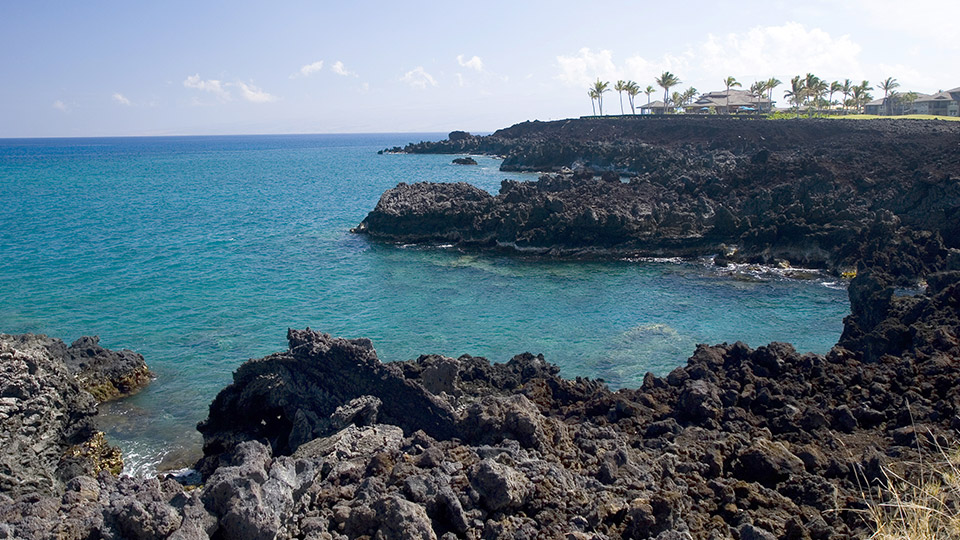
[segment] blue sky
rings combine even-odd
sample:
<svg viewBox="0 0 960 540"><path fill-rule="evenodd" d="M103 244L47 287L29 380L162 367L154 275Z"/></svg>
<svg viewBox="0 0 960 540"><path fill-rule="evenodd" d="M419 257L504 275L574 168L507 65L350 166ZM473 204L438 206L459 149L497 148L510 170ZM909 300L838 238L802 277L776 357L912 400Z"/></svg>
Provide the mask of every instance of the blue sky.
<svg viewBox="0 0 960 540"><path fill-rule="evenodd" d="M811 72L829 80L898 78L903 90L930 92L960 86L960 3L939 3L937 15L894 0L737 2L735 10L716 2L554 1L422 2L309 2L305 1L153 2L16 2L0 2L0 137L444 131L455 129L488 131L530 119L551 120L591 113L586 87L592 79L634 79L644 88L664 69L675 73L688 86L704 91L722 89L721 80L731 74L745 85L774 76L787 83L791 76ZM620 112L616 94L607 94L604 112ZM786 84L774 92L779 101Z"/></svg>

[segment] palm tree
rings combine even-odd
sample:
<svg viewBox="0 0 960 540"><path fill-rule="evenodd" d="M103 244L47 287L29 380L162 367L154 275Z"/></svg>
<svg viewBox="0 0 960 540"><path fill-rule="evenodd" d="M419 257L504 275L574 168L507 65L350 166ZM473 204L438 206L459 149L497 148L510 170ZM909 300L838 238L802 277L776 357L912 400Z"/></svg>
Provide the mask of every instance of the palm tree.
<svg viewBox="0 0 960 540"><path fill-rule="evenodd" d="M650 97L655 90L652 86L648 85L643 91L647 96L648 100L648 106L650 103Z"/></svg>
<svg viewBox="0 0 960 540"><path fill-rule="evenodd" d="M901 111L902 115L905 107L909 111L913 104L919 96L917 92L910 91L901 95L901 102L902 106Z"/></svg>
<svg viewBox="0 0 960 540"><path fill-rule="evenodd" d="M845 111L847 104L847 97L852 93L853 85L849 78L845 80L841 87L840 91L844 98L843 102L842 107Z"/></svg>
<svg viewBox="0 0 960 540"><path fill-rule="evenodd" d="M742 87L741 83L739 83L733 76L729 76L723 80L726 87L726 105L727 113L729 113L729 93L731 87Z"/></svg>
<svg viewBox="0 0 960 540"><path fill-rule="evenodd" d="M598 106L601 116L603 116L602 99L602 94L609 91L609 82L605 81L600 81L599 77L594 84L592 89L595 93Z"/></svg>
<svg viewBox="0 0 960 540"><path fill-rule="evenodd" d="M772 77L766 81L766 88L768 92L768 98L771 103L771 109L773 104L772 96L773 90L778 86L782 84L782 82L774 77Z"/></svg>
<svg viewBox="0 0 960 540"><path fill-rule="evenodd" d="M640 93L640 89L638 84L634 81L631 80L626 83L626 90L628 97L628 101L631 108L632 114L636 115L635 108L635 97Z"/></svg>
<svg viewBox="0 0 960 540"><path fill-rule="evenodd" d="M805 85L806 81L798 75L791 79L791 89L784 94L790 101L796 105L796 117L799 118L799 109L805 98L807 93L807 90Z"/></svg>
<svg viewBox="0 0 960 540"><path fill-rule="evenodd" d="M591 99L591 104L593 111L593 116L596 116L596 111L595 100L596 100L598 96L595 90L592 89L588 91L588 94Z"/></svg>
<svg viewBox="0 0 960 540"><path fill-rule="evenodd" d="M669 100L669 89L674 86L681 84L681 82L677 76L669 72L665 71L661 76L655 79L656 84L664 89L664 105L665 109Z"/></svg>
<svg viewBox="0 0 960 540"><path fill-rule="evenodd" d="M760 102L766 89L767 81L757 81L749 88L750 92L757 100L757 111L762 111L762 107Z"/></svg>
<svg viewBox="0 0 960 540"><path fill-rule="evenodd" d="M834 93L842 91L843 86L837 81L833 81L835 82L830 83L829 92L829 98L830 106L833 107L833 102L832 97Z"/></svg>
<svg viewBox="0 0 960 540"><path fill-rule="evenodd" d="M872 98L868 91L873 89L867 80L863 80L860 84L853 87L851 91L852 95L851 101L854 106L857 113L859 113L863 105L871 100Z"/></svg>
<svg viewBox="0 0 960 540"><path fill-rule="evenodd" d="M673 92L670 98L671 105L675 109L674 112L677 112L677 109L681 111L685 100L684 95L679 92Z"/></svg>
<svg viewBox="0 0 960 540"><path fill-rule="evenodd" d="M890 108L890 104L887 102L888 94L900 86L896 79L891 77L889 77L880 84L880 88L884 90L884 107L887 112L887 116L891 114Z"/></svg>
<svg viewBox="0 0 960 540"><path fill-rule="evenodd" d="M614 90L618 92L620 101L621 109L621 116L624 114L622 97L623 99L623 92L627 89L627 85L626 81L619 80L615 83Z"/></svg>

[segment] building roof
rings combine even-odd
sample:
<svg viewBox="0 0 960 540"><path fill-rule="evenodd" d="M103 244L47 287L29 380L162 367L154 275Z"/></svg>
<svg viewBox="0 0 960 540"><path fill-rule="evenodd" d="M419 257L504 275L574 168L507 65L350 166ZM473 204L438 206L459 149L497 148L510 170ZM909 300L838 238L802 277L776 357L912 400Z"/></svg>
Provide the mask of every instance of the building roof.
<svg viewBox="0 0 960 540"><path fill-rule="evenodd" d="M763 96L756 96L748 91L731 89L729 93L729 101L727 97L728 93L724 90L708 92L703 94L694 102L684 107L690 108L717 107L755 107L758 105L768 105L772 102L767 98Z"/></svg>
<svg viewBox="0 0 960 540"><path fill-rule="evenodd" d="M663 101L657 100L648 104L644 104L639 107L642 109L660 109L664 108Z"/></svg>
<svg viewBox="0 0 960 540"><path fill-rule="evenodd" d="M951 101L957 101L959 97L952 95L955 92L960 93L960 88L953 90L944 92L940 92L930 95L924 95L917 98L914 102L928 102Z"/></svg>

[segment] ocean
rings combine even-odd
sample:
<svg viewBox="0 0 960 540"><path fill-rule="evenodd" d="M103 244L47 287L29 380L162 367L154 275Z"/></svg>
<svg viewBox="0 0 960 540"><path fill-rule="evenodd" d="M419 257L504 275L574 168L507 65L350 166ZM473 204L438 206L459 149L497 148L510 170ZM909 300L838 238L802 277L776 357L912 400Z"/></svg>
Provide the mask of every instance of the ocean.
<svg viewBox="0 0 960 540"><path fill-rule="evenodd" d="M132 349L144 355L157 380L135 397L101 407L100 425L124 451L128 474L142 474L187 464L197 456L200 440L194 425L205 417L209 403L243 361L285 349L286 329L309 327L343 337L370 337L383 361L405 360L429 353L482 356L501 363L522 352L542 353L567 376L602 378L613 387L637 386L647 371L662 375L686 361L698 343L745 342L754 347L773 341L790 341L801 351L824 353L837 341L848 306L844 285L827 278L793 279L786 272L753 267L716 268L707 260L560 261L494 252L464 252L447 247L422 247L379 244L349 232L375 205L381 193L401 182L468 182L496 194L502 179L534 180L536 175L499 172L497 159L477 156L478 166L454 166L449 155L377 155L378 149L446 136L435 134L317 135L0 140L0 333L44 333L70 342L82 335L98 335L104 347Z"/></svg>

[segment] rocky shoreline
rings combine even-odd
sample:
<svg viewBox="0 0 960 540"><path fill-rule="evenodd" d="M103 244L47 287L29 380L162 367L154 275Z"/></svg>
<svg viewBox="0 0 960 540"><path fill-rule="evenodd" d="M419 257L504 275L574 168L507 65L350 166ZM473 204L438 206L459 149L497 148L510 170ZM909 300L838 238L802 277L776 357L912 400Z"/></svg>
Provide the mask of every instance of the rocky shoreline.
<svg viewBox="0 0 960 540"><path fill-rule="evenodd" d="M825 269L835 274L852 273L860 265L882 268L902 285L911 285L927 274L942 270L948 250L960 248L960 127L954 123L930 121L859 122L827 119L796 122L722 118L589 119L522 123L481 138L456 131L445 141L413 144L392 150L410 153L484 153L503 156L502 170L547 171L537 182L504 181L496 197L465 184L402 183L386 193L355 231L381 240L408 243L444 243L464 247L497 248L571 257L718 256L720 261L792 265Z"/></svg>
<svg viewBox="0 0 960 540"><path fill-rule="evenodd" d="M64 448L89 436L94 399L79 387L48 337L4 335L0 341L5 429L20 445L54 442L32 470L6 458L0 492L0 538L63 538L655 538L824 539L865 535L863 487L881 485L885 467L911 478L921 451L953 445L959 424L960 270L931 274L924 294L896 296L889 275L861 272L848 289L852 308L839 343L826 355L801 354L783 342L752 349L740 343L698 347L688 362L665 377L647 376L641 388L610 391L600 380L566 380L541 356L522 354L501 365L476 357L425 356L406 362L380 363L369 339L339 339L309 329L288 331L289 350L243 364L210 406L209 417L197 427L204 436L203 484L192 490L171 479L117 478L110 471L64 464ZM41 431L6 429L16 420L26 427L40 410L61 421Z"/></svg>
<svg viewBox="0 0 960 540"><path fill-rule="evenodd" d="M598 120L516 125L484 139L455 131L446 142L414 145L405 150L505 154L504 167L552 169L536 183L505 182L498 197L463 184L403 184L387 192L357 231L385 240L530 250L552 256L719 255L719 259L818 265L836 272L858 268L848 290L851 308L840 340L827 355L802 354L783 342L752 349L741 343L698 346L686 364L663 378L648 374L640 388L612 391L600 380L561 378L547 359L525 352L500 365L479 357L426 355L406 362L381 363L370 339L341 339L308 329L287 331L288 349L241 365L198 426L204 442L200 484L183 485L175 479L118 477L120 455L92 425L98 402L135 392L152 377L141 355L101 348L96 338L81 338L68 347L58 340L36 335L0 336L0 538L124 539L567 538L794 540L865 537L869 533L864 492L884 487L886 470L913 480L924 452L956 446L960 407L960 253L957 249L958 127L894 121L860 126L825 122L756 124L732 119ZM896 287L923 278L925 288L905 296Z"/></svg>

